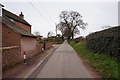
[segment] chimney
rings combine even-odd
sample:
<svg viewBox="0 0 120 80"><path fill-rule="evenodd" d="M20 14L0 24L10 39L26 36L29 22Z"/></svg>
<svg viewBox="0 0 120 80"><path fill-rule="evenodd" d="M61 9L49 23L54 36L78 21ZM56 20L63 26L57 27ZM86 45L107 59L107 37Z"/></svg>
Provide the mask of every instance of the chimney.
<svg viewBox="0 0 120 80"><path fill-rule="evenodd" d="M19 13L19 17L23 18L24 20L24 16L22 12L21 13L20 15Z"/></svg>

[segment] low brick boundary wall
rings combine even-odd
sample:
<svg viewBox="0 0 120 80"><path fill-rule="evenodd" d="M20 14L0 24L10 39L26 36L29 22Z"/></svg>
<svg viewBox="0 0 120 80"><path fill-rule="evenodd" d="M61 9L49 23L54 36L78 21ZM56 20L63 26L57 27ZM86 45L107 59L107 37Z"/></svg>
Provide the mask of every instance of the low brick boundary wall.
<svg viewBox="0 0 120 80"><path fill-rule="evenodd" d="M38 44L36 45L37 49L37 54L38 54L42 52L42 48L43 44Z"/></svg>
<svg viewBox="0 0 120 80"><path fill-rule="evenodd" d="M8 47L0 48L1 50L2 48L2 69L5 70L5 69L13 66L18 63L23 62L23 53L21 53L21 48L17 46L10 46L12 47ZM30 50L28 51L31 51L31 53L28 54L26 51L26 56L28 60L29 58L41 53L42 51L43 43L39 43L41 44L36 44L36 46L34 50ZM47 49L51 48L54 43L52 42L47 42L45 43L46 49ZM32 51L34 51L33 53Z"/></svg>
<svg viewBox="0 0 120 80"><path fill-rule="evenodd" d="M6 47L5 49L5 46L2 50L2 69L4 70L9 67L11 67L20 62L21 62L21 56L20 47Z"/></svg>
<svg viewBox="0 0 120 80"><path fill-rule="evenodd" d="M47 42L45 43L46 45L46 49L48 49L52 47L53 43L54 42Z"/></svg>

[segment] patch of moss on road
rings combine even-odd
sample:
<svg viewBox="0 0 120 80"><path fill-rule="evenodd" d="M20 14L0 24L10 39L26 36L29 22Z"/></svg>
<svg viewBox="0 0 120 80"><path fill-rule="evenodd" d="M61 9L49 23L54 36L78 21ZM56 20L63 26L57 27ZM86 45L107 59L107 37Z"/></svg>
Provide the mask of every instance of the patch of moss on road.
<svg viewBox="0 0 120 80"><path fill-rule="evenodd" d="M69 43L77 52L82 58L86 59L89 64L101 75L104 77L102 78L120 78L120 71L119 69L120 65L120 61L119 63L116 59L109 57L111 56L105 55L103 52L102 54L94 53L88 50L85 44L77 44L74 42L70 42L69 40Z"/></svg>

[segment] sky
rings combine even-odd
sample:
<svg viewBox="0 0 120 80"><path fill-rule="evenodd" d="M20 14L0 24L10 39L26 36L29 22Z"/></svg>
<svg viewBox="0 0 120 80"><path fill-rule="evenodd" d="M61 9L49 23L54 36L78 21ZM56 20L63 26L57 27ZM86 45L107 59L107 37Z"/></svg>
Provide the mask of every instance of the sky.
<svg viewBox="0 0 120 80"><path fill-rule="evenodd" d="M77 37L82 36L86 36L90 33L102 30L102 26L104 26L109 25L114 26L118 25L118 0L106 0L106 2L97 0L93 0L90 2L89 2L86 0L85 1L81 0L81 2L77 0L73 0L69 1L67 0L57 1L53 0L49 1L45 0L38 1L25 0L27 1L19 1L17 2L13 0L14 1L9 1L9 2L4 0L2 3L4 6L4 8L8 10L17 15L19 15L22 11L24 15L24 19L32 25L32 33L37 32L35 31L41 32L39 33L45 37L46 37L48 32L50 31L54 32L54 36L55 34L55 23L59 23L59 14L62 13L60 12L65 10L70 11L76 11L80 13L83 17L82 16L83 21L88 23L88 25L85 30L81 30L80 28L80 35L75 36ZM60 33L60 31L57 32Z"/></svg>

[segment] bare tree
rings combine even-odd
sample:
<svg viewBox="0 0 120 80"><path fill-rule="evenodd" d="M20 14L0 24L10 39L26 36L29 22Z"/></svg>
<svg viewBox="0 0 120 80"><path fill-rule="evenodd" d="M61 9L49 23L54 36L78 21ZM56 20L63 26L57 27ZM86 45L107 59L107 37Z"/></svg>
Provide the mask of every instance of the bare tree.
<svg viewBox="0 0 120 80"><path fill-rule="evenodd" d="M40 36L40 34L37 30L36 32L34 32L35 37L36 36Z"/></svg>
<svg viewBox="0 0 120 80"><path fill-rule="evenodd" d="M64 33L68 33L66 35L70 36L70 38L71 36L73 40L75 38L73 37L77 34L79 34L79 29L78 28L86 29L85 28L85 27L87 24L88 23L84 23L82 19L82 16L78 13L80 12L72 11L67 12L69 11L62 11L59 16L60 20L60 21L57 26L58 26L58 28L64 36L66 34ZM69 35L68 34L69 33Z"/></svg>
<svg viewBox="0 0 120 80"><path fill-rule="evenodd" d="M48 32L47 36L48 38L54 35L55 34L51 31L49 32Z"/></svg>
<svg viewBox="0 0 120 80"><path fill-rule="evenodd" d="M64 34L66 29L67 29L67 25L63 22L61 22L57 24L57 29L61 31L62 35Z"/></svg>

